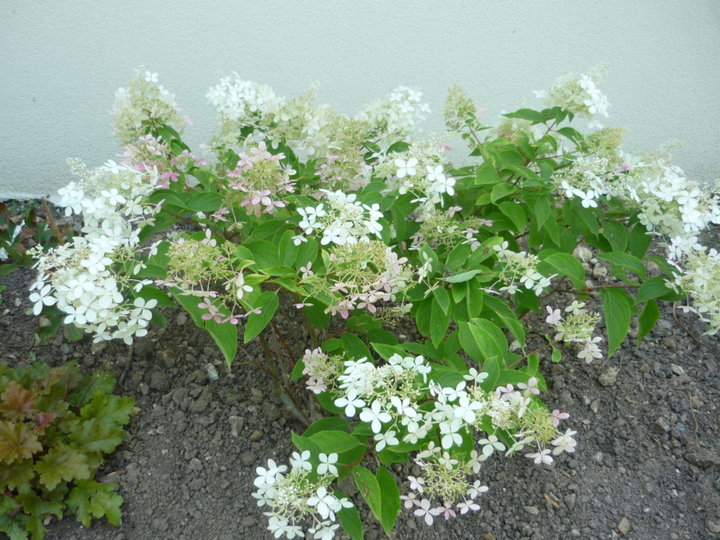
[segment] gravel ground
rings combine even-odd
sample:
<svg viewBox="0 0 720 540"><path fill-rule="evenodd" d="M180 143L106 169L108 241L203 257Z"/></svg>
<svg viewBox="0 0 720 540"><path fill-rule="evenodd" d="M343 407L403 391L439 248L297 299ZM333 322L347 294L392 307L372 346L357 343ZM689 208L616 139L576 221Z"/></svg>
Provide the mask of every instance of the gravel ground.
<svg viewBox="0 0 720 540"><path fill-rule="evenodd" d="M431 527L402 511L394 538L434 539L475 538L479 539L560 538L692 539L720 537L720 375L718 370L720 337L701 336L705 328L694 316L671 312L667 305L660 322L639 348L627 342L615 356L587 365L571 358L542 367L550 388L546 402L571 414L566 426L578 431L577 453L562 456L551 467L540 467L522 457L490 459L483 468L483 480L491 490L481 499L482 511ZM285 463L292 450L289 433L303 429L274 396L267 376L242 362L262 355L254 343L242 349L230 375L212 340L176 308L165 311L171 324L136 342L132 349L119 343L92 345L90 338L70 344L58 336L49 346L33 347L33 330L38 321L28 314L27 288L33 273L23 269L0 279L7 287L0 310L0 335L3 345L0 361L15 365L26 362L31 352L52 365L76 358L85 370L108 369L120 380L117 392L134 397L139 410L130 423L126 441L99 472L99 479L117 481L124 499L122 528L115 528L100 520L87 530L71 518L50 524L48 539L108 539L113 540L270 538L264 517L251 496L255 468L270 457ZM278 324L298 353L307 346L305 335L288 310ZM379 526L370 525L367 538L382 538ZM208 376L209 364L220 374L217 381ZM350 496L356 493L351 485L342 486Z"/></svg>

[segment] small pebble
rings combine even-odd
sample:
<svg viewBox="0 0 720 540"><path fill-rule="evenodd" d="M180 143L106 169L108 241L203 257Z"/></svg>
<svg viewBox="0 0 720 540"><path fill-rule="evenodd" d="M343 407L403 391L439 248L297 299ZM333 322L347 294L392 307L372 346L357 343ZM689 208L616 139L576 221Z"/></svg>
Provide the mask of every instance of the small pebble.
<svg viewBox="0 0 720 540"><path fill-rule="evenodd" d="M610 367L605 371L598 377L598 381L602 386L607 387L613 386L616 384L619 372L618 368Z"/></svg>
<svg viewBox="0 0 720 540"><path fill-rule="evenodd" d="M207 375L209 380L214 382L214 381L218 381L219 377L217 370L214 365L210 364L207 364L206 367Z"/></svg>
<svg viewBox="0 0 720 540"><path fill-rule="evenodd" d="M239 436L239 435L243 428L245 421L244 417L235 416L231 416L228 418L231 428L231 435L235 437Z"/></svg>
<svg viewBox="0 0 720 540"><path fill-rule="evenodd" d="M539 509L535 506L524 506L523 509L528 513L532 515L536 515L539 514Z"/></svg>
<svg viewBox="0 0 720 540"><path fill-rule="evenodd" d="M255 442L260 440L263 436L263 432L259 430L254 430L256 431L253 431L249 438L250 441Z"/></svg>
<svg viewBox="0 0 720 540"><path fill-rule="evenodd" d="M683 367L678 365L674 363L670 363L670 371L674 374L679 376L685 374L685 371Z"/></svg>
<svg viewBox="0 0 720 540"><path fill-rule="evenodd" d="M622 534L624 535L628 533L630 529L630 524L629 520L625 517L623 517L620 521L618 525L618 531Z"/></svg>

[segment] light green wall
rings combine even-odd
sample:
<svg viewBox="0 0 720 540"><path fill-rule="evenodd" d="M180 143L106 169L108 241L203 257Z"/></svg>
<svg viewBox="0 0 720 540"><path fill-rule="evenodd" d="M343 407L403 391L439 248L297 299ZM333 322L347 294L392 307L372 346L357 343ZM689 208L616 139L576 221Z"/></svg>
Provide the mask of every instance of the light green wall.
<svg viewBox="0 0 720 540"><path fill-rule="evenodd" d="M677 163L698 180L720 178L717 150L720 145L720 0L654 1L458 1L422 0L385 2L340 0L278 1L5 0L0 19L0 126L0 198L49 195L69 180L65 157L80 157L93 167L116 155L117 147L111 135L110 110L115 89L127 83L138 66L160 73L160 81L176 95L182 109L196 121L187 138L196 145L209 137L215 115L204 99L207 88L221 76L236 70L241 77L271 84L280 95L292 96L316 81L320 84L319 99L349 113L401 84L421 87L434 110L425 131L442 131L442 106L448 86L460 82L485 110L486 121L493 122L499 112L535 102L530 91L547 87L558 74L583 71L602 61L612 64L604 88L612 103L610 125L630 127L626 145L630 151L649 150L672 139L686 142L675 154Z"/></svg>

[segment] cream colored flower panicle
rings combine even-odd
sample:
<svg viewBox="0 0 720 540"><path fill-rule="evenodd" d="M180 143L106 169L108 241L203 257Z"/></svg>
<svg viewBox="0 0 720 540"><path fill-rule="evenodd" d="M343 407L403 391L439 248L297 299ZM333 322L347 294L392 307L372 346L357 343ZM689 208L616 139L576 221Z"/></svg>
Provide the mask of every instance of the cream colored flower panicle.
<svg viewBox="0 0 720 540"><path fill-rule="evenodd" d="M600 66L590 73L577 75L571 74L558 78L548 91L536 91L535 96L544 99L547 105L551 107L559 106L577 115L587 118L593 118L597 116L608 117L608 109L610 105L606 96L599 90L598 85L605 71L605 66Z"/></svg>
<svg viewBox="0 0 720 540"><path fill-rule="evenodd" d="M113 110L115 135L125 143L135 143L139 137L144 136L151 131L151 127L161 124L173 125L177 130L181 130L189 120L181 115L174 95L158 84L158 75L147 71L137 75L128 88L121 88L117 90Z"/></svg>

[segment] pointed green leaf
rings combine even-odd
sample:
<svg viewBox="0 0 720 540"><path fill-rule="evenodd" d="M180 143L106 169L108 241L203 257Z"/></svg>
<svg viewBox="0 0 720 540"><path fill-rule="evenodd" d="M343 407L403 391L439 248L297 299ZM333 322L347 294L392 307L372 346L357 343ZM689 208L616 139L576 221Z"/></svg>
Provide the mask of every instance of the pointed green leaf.
<svg viewBox="0 0 720 540"><path fill-rule="evenodd" d="M640 344L644 337L648 335L652 330L660 315L659 309L656 300L648 300L643 310L638 318L638 327L637 344Z"/></svg>
<svg viewBox="0 0 720 540"><path fill-rule="evenodd" d="M237 351L238 333L237 327L228 322L226 323L217 323L211 320L207 321L203 320L202 315L206 312L197 306L203 300L197 297L184 295L177 289L173 289L173 294L178 303L190 314L196 326L209 332L223 354L228 365L231 365L235 357Z"/></svg>
<svg viewBox="0 0 720 540"><path fill-rule="evenodd" d="M585 270L580 261L572 255L568 253L557 252L546 256L541 256L541 261L537 269L546 276L555 273L569 277L572 281L575 288L580 289L585 286Z"/></svg>
<svg viewBox="0 0 720 540"><path fill-rule="evenodd" d="M349 535L352 540L363 540L364 536L362 522L357 508L354 505L349 508L344 507L336 514L344 531ZM338 499L347 498L344 494L336 490L334 494Z"/></svg>
<svg viewBox="0 0 720 540"><path fill-rule="evenodd" d="M630 329L630 325L633 309L634 301L625 290L617 288L602 289L600 295L603 301L603 309L608 339L608 358L620 347Z"/></svg>
<svg viewBox="0 0 720 540"><path fill-rule="evenodd" d="M646 275L646 270L642 261L636 257L627 253L621 252L611 252L607 253L597 253L597 258L611 262L612 264L620 266L633 272L643 279Z"/></svg>
<svg viewBox="0 0 720 540"><path fill-rule="evenodd" d="M278 293L274 291L264 291L254 303L253 307L261 310L260 314L253 313L248 317L244 333L244 343L248 343L263 331L274 315L279 305Z"/></svg>
<svg viewBox="0 0 720 540"><path fill-rule="evenodd" d="M400 510L401 503L399 490L394 476L383 466L378 467L376 475L381 494L381 500L382 506L380 522L386 534L389 536L393 528Z"/></svg>
<svg viewBox="0 0 720 540"><path fill-rule="evenodd" d="M368 504L373 514L380 522L382 517L381 504L381 493L378 481L371 471L366 468L361 466L357 466L352 473L359 491L361 495Z"/></svg>

